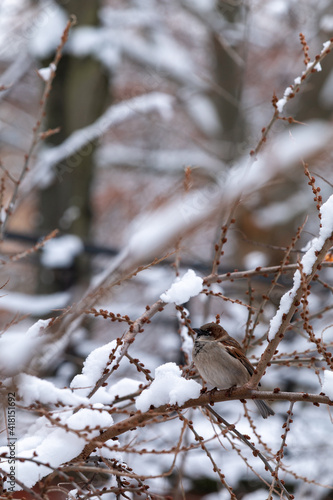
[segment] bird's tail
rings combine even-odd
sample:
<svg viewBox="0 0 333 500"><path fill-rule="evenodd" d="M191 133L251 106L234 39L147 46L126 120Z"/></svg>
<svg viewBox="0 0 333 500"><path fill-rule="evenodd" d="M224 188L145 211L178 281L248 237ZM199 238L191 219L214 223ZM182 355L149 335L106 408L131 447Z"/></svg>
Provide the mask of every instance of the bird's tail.
<svg viewBox="0 0 333 500"><path fill-rule="evenodd" d="M262 400L258 400L254 399L254 402L258 408L260 413L264 419L271 415L274 415L275 413L271 407L264 401Z"/></svg>

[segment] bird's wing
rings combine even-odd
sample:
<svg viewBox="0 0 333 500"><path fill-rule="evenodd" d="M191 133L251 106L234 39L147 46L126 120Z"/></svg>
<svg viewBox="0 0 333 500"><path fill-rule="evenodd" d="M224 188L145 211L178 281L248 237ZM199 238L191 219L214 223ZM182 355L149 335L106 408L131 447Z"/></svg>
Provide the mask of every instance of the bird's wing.
<svg viewBox="0 0 333 500"><path fill-rule="evenodd" d="M243 353L243 352L238 342L233 339L227 339L229 340L224 340L224 345L228 353L232 356L240 361L247 370L248 371L250 375L252 375L254 371L254 367L253 366Z"/></svg>

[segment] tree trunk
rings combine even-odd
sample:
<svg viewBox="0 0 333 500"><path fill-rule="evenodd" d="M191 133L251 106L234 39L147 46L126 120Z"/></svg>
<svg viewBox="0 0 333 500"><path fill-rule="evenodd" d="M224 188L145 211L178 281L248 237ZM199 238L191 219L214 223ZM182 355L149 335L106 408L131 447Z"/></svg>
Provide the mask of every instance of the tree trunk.
<svg viewBox="0 0 333 500"><path fill-rule="evenodd" d="M243 41L239 41L236 45L230 46L228 40L223 41L223 32L220 38L215 32L212 37L212 44L215 62L215 80L218 86L222 89L223 93L216 93L213 98L216 108L222 124L223 130L222 138L225 145L222 158L228 162L232 162L243 152L238 146L244 139L245 128L244 125L244 119L241 108L241 95L242 91L244 74ZM244 14L246 7L238 4L227 4L220 0L217 4L217 9L219 13L229 23L235 23L240 21Z"/></svg>
<svg viewBox="0 0 333 500"><path fill-rule="evenodd" d="M61 127L61 132L48 139L49 145L56 145L61 143L76 130L91 124L99 117L106 105L108 93L108 80L106 72L101 63L92 57L77 58L70 54L65 54L59 64L48 103L47 112L47 128ZM41 233L47 233L56 227L62 232L68 232L85 239L89 236L91 219L90 192L94 168L93 155L96 143L89 143L84 148L55 167L55 179L50 186L40 192L40 210L41 216L40 229ZM60 6L64 3L69 15L74 13L78 21L78 27L85 25L97 25L99 2L88 0L72 0L68 2L59 1ZM81 258L81 265L72 272L54 273L53 284L50 275L50 270L41 272L41 288L46 291L42 281L48 281L48 291L56 291L67 287L87 273L88 267L86 262Z"/></svg>

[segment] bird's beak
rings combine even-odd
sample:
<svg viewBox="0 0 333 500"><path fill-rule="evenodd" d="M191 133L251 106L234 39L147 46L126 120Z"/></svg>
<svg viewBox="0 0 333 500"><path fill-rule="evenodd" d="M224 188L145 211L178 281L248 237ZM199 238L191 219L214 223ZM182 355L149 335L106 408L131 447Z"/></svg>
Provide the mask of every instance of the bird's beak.
<svg viewBox="0 0 333 500"><path fill-rule="evenodd" d="M204 331L200 330L202 329L193 328L193 330L197 335L199 337L205 334Z"/></svg>

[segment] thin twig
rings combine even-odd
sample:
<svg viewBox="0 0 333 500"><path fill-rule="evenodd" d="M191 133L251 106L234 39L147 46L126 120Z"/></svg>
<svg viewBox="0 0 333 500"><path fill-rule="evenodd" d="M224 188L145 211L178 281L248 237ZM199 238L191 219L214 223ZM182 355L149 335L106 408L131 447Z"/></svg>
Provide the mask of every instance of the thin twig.
<svg viewBox="0 0 333 500"><path fill-rule="evenodd" d="M268 461L260 451L241 433L236 429L235 425L229 423L208 404L206 407L208 411L214 415L218 422L222 422L226 426L227 430L235 435L252 450L254 456L258 456L263 463L264 463L265 469L271 471L272 476L276 473L270 465ZM287 496L288 500L291 500L291 496L279 479L276 476L276 481L281 489Z"/></svg>
<svg viewBox="0 0 333 500"><path fill-rule="evenodd" d="M41 138L40 133L40 129L42 125L43 118L45 115L46 104L52 87L52 83L56 73L57 67L62 56L62 52L65 44L67 41L70 29L76 24L76 17L72 15L66 26L62 36L61 41L57 49L53 62L50 66L50 76L46 83L40 103L41 103L36 123L33 129L33 137L28 152L25 154L23 166L19 178L15 183L13 193L7 207L4 219L2 222L0 233L0 237L3 238L6 227L10 216L13 212L18 195L20 186L27 173L29 170L29 165L34 151Z"/></svg>
<svg viewBox="0 0 333 500"><path fill-rule="evenodd" d="M268 500L273 500L272 496L275 486L276 481L280 486L281 483L278 477L278 472L281 466L281 462L284 455L283 451L286 446L286 441L287 435L290 430L290 425L293 421L292 419L293 413L292 413L294 402L291 402L288 412L287 411L288 415L287 422L282 426L286 429L282 436L282 440L280 448L276 455L276 466L274 472L272 471L273 480L269 492L269 496Z"/></svg>

